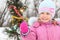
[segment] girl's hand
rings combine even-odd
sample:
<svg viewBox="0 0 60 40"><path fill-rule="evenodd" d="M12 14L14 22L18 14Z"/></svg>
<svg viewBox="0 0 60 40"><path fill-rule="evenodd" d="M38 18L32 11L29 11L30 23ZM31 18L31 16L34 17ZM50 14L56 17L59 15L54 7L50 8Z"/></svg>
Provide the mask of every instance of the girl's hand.
<svg viewBox="0 0 60 40"><path fill-rule="evenodd" d="M27 33L28 31L28 25L26 21L24 21L19 25L20 27L20 29L22 33Z"/></svg>

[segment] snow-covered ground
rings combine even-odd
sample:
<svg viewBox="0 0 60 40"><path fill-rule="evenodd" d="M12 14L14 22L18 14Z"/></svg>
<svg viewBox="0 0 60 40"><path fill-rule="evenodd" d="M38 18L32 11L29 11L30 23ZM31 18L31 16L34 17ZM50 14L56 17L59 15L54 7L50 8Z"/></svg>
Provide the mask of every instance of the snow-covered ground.
<svg viewBox="0 0 60 40"><path fill-rule="evenodd" d="M4 33L5 28L4 27L0 27L0 40L7 40L8 37L9 36Z"/></svg>
<svg viewBox="0 0 60 40"><path fill-rule="evenodd" d="M6 30L4 29L9 27L1 27L0 28L0 40L15 40L13 36L13 38L9 38L9 37L4 31Z"/></svg>

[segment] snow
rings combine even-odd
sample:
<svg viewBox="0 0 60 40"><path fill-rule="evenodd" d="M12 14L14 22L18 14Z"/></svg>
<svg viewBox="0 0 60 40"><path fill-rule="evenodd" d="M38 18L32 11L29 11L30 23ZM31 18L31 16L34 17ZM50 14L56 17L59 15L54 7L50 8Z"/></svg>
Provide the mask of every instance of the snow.
<svg viewBox="0 0 60 40"><path fill-rule="evenodd" d="M3 32L6 30L4 29L9 27L0 27L0 40L15 40L14 37L10 37L9 39L9 36L5 33L7 32Z"/></svg>
<svg viewBox="0 0 60 40"><path fill-rule="evenodd" d="M9 36L4 33L5 28L4 27L0 27L0 40L7 40L8 37Z"/></svg>
<svg viewBox="0 0 60 40"><path fill-rule="evenodd" d="M6 2L8 1L4 0L0 0L0 11L3 11L6 5Z"/></svg>

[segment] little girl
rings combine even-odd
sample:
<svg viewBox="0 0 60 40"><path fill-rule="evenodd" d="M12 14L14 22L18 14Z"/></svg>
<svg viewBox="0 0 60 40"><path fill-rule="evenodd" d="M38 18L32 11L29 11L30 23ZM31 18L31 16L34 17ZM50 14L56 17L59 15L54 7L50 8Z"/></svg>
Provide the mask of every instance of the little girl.
<svg viewBox="0 0 60 40"><path fill-rule="evenodd" d="M20 28L21 36L22 40L60 40L60 28L59 23L55 22L54 22L53 18L55 14L55 4L50 0L44 0L39 6L38 13L39 11L38 16L38 20L33 24L31 28L28 28L28 24L24 21L20 24ZM34 19L33 18L33 20L34 20Z"/></svg>

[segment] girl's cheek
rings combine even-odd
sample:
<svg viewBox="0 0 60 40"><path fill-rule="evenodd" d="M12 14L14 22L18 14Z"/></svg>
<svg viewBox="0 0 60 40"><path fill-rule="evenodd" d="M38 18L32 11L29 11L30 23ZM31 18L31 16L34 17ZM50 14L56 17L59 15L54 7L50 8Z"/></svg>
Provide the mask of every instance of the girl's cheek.
<svg viewBox="0 0 60 40"><path fill-rule="evenodd" d="M51 15L49 15L48 18L49 19L51 20L51 18L52 20Z"/></svg>
<svg viewBox="0 0 60 40"><path fill-rule="evenodd" d="M42 16L39 16L40 21L42 18Z"/></svg>

